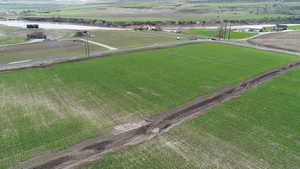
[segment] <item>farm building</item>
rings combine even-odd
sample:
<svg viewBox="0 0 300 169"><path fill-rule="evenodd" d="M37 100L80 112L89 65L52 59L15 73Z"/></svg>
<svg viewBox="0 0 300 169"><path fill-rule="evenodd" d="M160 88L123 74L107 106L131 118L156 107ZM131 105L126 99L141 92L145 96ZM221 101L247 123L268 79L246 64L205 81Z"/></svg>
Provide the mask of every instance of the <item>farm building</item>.
<svg viewBox="0 0 300 169"><path fill-rule="evenodd" d="M27 39L47 39L47 36L42 32L32 32L34 33L27 34Z"/></svg>
<svg viewBox="0 0 300 169"><path fill-rule="evenodd" d="M288 29L288 26L286 25L276 24L273 28L274 31L283 31Z"/></svg>
<svg viewBox="0 0 300 169"><path fill-rule="evenodd" d="M73 36L74 37L85 37L90 36L90 33L87 31L80 31L76 32Z"/></svg>

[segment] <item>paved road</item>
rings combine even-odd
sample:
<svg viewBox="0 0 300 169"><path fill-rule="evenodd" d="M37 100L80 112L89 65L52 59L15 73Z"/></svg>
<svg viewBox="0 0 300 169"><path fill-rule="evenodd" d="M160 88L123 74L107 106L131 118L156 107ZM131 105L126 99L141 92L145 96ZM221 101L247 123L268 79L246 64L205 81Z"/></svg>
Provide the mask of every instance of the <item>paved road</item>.
<svg viewBox="0 0 300 169"><path fill-rule="evenodd" d="M227 44L244 47L257 49L262 50L275 52L294 55L300 56L300 52L295 52L279 49L265 47L247 44L239 43L240 42L224 41L200 40L193 40L191 41L178 41L160 44L155 44L142 46L126 48L121 48L117 49L98 52L91 53L91 57L100 56L106 54L112 54L112 53L125 51L143 49L162 47L167 47L177 45L190 44L207 42L220 43ZM46 58L34 60L29 60L26 62L17 62L5 64L0 64L0 70L7 70L19 68L23 68L35 66L42 64L47 64L60 61L77 59L86 57L82 54L77 54L79 55L72 55L59 57L51 58Z"/></svg>

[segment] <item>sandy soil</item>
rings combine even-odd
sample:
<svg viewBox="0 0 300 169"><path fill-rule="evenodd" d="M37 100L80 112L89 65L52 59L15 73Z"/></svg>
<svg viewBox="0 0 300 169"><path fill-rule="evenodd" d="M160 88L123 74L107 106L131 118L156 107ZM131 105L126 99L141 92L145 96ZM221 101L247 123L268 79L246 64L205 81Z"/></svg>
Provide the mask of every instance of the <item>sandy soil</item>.
<svg viewBox="0 0 300 169"><path fill-rule="evenodd" d="M249 40L250 43L256 44L268 47L283 49L294 51L300 51L300 31L289 31L291 32L286 32L274 33L263 35L253 39Z"/></svg>

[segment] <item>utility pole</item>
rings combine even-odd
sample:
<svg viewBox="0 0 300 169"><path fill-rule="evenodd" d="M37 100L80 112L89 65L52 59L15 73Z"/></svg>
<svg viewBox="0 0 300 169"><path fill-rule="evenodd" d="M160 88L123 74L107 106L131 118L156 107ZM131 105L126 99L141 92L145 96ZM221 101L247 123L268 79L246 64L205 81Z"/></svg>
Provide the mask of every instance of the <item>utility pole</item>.
<svg viewBox="0 0 300 169"><path fill-rule="evenodd" d="M229 40L231 39L231 30L232 32L231 22L229 26L228 41Z"/></svg>
<svg viewBox="0 0 300 169"><path fill-rule="evenodd" d="M227 22L223 23L225 24L224 30L223 39L226 40L227 36L227 31L228 33L227 26Z"/></svg>
<svg viewBox="0 0 300 169"><path fill-rule="evenodd" d="M88 57L90 56L90 47L89 42L90 34L87 30L84 35L86 39L84 43L84 46L85 56Z"/></svg>
<svg viewBox="0 0 300 169"><path fill-rule="evenodd" d="M89 42L90 34L91 33L87 32L87 37L86 35L87 41L86 39L87 45L87 57L90 57L90 47Z"/></svg>

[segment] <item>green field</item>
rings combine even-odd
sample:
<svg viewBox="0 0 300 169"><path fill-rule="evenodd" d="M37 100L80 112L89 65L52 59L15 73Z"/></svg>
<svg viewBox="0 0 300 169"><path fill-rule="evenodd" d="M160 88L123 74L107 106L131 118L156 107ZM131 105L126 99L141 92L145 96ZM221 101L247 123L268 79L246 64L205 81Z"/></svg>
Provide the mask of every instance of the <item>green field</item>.
<svg viewBox="0 0 300 169"><path fill-rule="evenodd" d="M12 27L2 26L0 24L0 47L1 45L14 44L21 43L26 41L26 31L24 29Z"/></svg>
<svg viewBox="0 0 300 169"><path fill-rule="evenodd" d="M82 55L85 53L83 45L82 46L78 46L66 47L58 48L42 49L38 49L21 51L17 51L1 52L0 55L0 64L5 64L7 63L20 61L27 60L33 60L47 58L61 57L65 56ZM90 48L91 52L97 52L106 50L107 49L98 46L92 45L90 45Z"/></svg>
<svg viewBox="0 0 300 169"><path fill-rule="evenodd" d="M299 84L300 68L293 71L246 93L242 96L210 110L208 114L202 116L187 122L152 140L143 144L126 148L119 152L109 154L105 156L97 163L91 164L81 169L121 169L125 168L132 169L158 169L162 168L167 169L175 168L206 169L249 168L258 169L258 168L281 169L298 169L300 165L300 114L299 110L300 88Z"/></svg>
<svg viewBox="0 0 300 169"><path fill-rule="evenodd" d="M293 30L300 30L300 26L289 26L288 29Z"/></svg>
<svg viewBox="0 0 300 169"><path fill-rule="evenodd" d="M205 37L217 37L217 32L218 34L217 30L213 29L190 29L183 32L186 34L193 35L197 35ZM244 32L231 32L230 35L231 39L242 39L251 37L256 35L256 33Z"/></svg>
<svg viewBox="0 0 300 169"><path fill-rule="evenodd" d="M67 147L93 137L101 135L116 125L138 121L146 117L152 116L175 107L200 96L251 77L280 65L286 64L300 59L296 56L286 55L221 44L209 43L203 43L171 48L122 55L106 58L59 65L42 69L34 69L0 75L0 95L1 99L0 128L0 168L5 169L18 161L27 159L41 152L53 151Z"/></svg>
<svg viewBox="0 0 300 169"><path fill-rule="evenodd" d="M92 31L91 33L93 38L91 40L118 48L132 47L160 43L165 43L175 41L178 35L174 33L170 33L162 31L157 32L141 31L108 31L98 30L96 31ZM186 35L181 35L182 39L180 40L188 40L190 36Z"/></svg>
<svg viewBox="0 0 300 169"><path fill-rule="evenodd" d="M102 19L108 21L179 21L186 21L227 20L238 20L261 19L283 18L296 16L300 14L299 3L295 2L285 2L283 6L281 2L274 1L272 2L210 2L210 3L199 1L194 1L184 2L180 1L164 2L151 1L143 2L129 2L120 2L116 3L76 5L67 7L63 9L37 13L33 13L33 15L55 16L66 17L77 17L89 19ZM295 8L295 10L288 10L291 8ZM291 11L287 14L287 10ZM163 16L170 16L168 17L161 17ZM118 10L118 13L114 12Z"/></svg>

